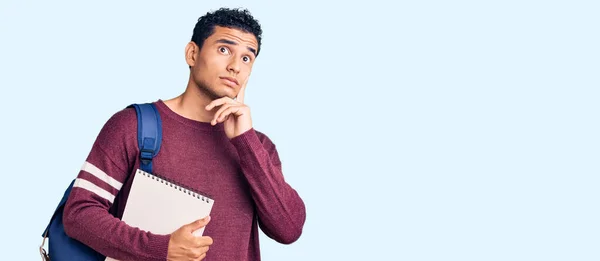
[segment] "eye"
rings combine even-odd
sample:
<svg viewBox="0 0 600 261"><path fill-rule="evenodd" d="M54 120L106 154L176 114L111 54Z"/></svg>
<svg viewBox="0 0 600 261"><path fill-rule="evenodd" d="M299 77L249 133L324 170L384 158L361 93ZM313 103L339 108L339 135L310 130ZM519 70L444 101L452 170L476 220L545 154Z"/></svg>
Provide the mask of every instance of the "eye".
<svg viewBox="0 0 600 261"><path fill-rule="evenodd" d="M229 54L229 50L225 47L219 47L219 52L223 54Z"/></svg>
<svg viewBox="0 0 600 261"><path fill-rule="evenodd" d="M242 59L244 63L247 63L251 61L251 57L249 56L243 56Z"/></svg>

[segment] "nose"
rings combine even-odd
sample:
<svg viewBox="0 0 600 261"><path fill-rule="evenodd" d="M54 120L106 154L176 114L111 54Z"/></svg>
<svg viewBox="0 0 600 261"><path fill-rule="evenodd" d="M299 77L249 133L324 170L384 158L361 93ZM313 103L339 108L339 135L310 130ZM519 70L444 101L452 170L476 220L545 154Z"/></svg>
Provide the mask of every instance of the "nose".
<svg viewBox="0 0 600 261"><path fill-rule="evenodd" d="M239 73L240 69L240 59L238 59L238 57L233 56L230 60L228 66L227 65L227 70L236 74Z"/></svg>

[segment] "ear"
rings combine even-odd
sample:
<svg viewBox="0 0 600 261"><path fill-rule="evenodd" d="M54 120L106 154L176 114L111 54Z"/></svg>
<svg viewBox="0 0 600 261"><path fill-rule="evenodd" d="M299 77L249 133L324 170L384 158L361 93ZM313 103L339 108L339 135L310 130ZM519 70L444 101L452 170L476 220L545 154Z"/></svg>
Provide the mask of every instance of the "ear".
<svg viewBox="0 0 600 261"><path fill-rule="evenodd" d="M186 45L185 50L185 58L186 62L190 67L195 65L198 51L200 51L199 50L198 46L193 42L191 41Z"/></svg>

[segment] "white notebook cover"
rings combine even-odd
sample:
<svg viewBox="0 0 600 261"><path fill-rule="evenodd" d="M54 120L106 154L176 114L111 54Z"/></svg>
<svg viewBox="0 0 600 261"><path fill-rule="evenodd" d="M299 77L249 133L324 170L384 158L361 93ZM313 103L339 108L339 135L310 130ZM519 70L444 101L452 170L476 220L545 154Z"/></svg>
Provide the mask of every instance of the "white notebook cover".
<svg viewBox="0 0 600 261"><path fill-rule="evenodd" d="M134 227L157 234L170 234L182 226L209 215L214 203L213 199L181 187L161 178L138 169L135 174L122 219L127 224ZM202 236L205 228L201 228L193 233L197 236ZM106 261L118 261L107 256Z"/></svg>

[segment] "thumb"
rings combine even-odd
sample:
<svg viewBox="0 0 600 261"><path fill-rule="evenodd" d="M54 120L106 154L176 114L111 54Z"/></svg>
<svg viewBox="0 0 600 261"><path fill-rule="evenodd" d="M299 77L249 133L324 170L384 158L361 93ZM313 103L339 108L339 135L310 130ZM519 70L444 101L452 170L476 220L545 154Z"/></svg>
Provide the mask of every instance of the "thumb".
<svg viewBox="0 0 600 261"><path fill-rule="evenodd" d="M243 104L244 103L244 99L246 87L247 86L248 78L243 84L240 89L240 90L237 96L236 97L236 101L237 101Z"/></svg>
<svg viewBox="0 0 600 261"><path fill-rule="evenodd" d="M187 226L189 230L194 231L201 228L205 226L209 223L210 219L210 216L209 216L204 217L204 218L196 220L191 223L190 222Z"/></svg>

